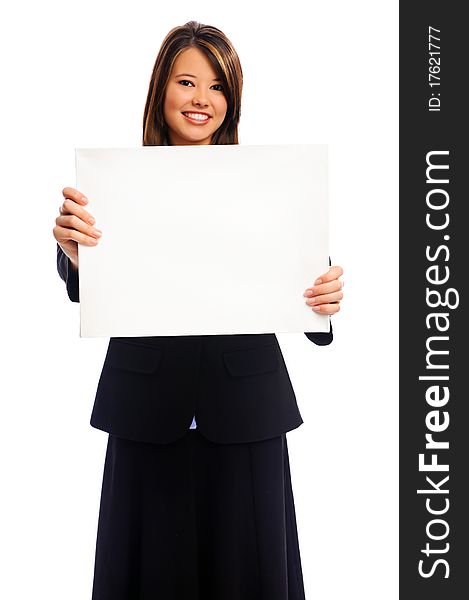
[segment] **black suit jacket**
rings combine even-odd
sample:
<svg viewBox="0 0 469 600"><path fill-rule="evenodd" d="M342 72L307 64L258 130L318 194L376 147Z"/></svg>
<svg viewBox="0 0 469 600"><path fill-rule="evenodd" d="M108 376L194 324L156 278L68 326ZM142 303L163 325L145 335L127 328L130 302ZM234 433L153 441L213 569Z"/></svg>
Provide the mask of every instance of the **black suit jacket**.
<svg viewBox="0 0 469 600"><path fill-rule="evenodd" d="M296 428L303 423L280 347L274 333L260 334L186 336L120 337L110 338L98 385L90 422L91 426L124 438L139 441L168 443L186 435L195 413L198 430L209 440L219 443L240 443L267 439ZM57 267L60 277L65 281L69 299L79 303L79 278L69 259L57 243ZM313 343L325 346L332 342L332 327L330 333L304 333Z"/></svg>

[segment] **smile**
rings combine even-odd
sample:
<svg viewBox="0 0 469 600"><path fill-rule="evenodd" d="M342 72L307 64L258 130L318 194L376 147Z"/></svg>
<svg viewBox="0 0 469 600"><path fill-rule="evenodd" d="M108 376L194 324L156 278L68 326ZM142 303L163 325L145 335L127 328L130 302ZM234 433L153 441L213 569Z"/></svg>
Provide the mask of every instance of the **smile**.
<svg viewBox="0 0 469 600"><path fill-rule="evenodd" d="M190 122L199 125L205 124L209 119L208 115L204 115L199 113L193 113L188 112L184 113L180 113Z"/></svg>

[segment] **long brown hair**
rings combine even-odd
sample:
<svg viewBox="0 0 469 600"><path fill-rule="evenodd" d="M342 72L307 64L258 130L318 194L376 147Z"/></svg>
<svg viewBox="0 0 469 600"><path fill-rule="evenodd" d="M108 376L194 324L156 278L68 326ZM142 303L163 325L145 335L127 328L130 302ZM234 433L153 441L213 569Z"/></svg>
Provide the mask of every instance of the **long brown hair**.
<svg viewBox="0 0 469 600"><path fill-rule="evenodd" d="M227 102L227 110L225 118L222 124L212 136L211 144L238 144L238 127L241 111L241 100L243 80L243 75L239 58L232 44L222 31L212 26L202 24L192 20L184 25L175 27L168 33L163 41L154 65L145 106L143 121L143 146L170 144L163 112L163 107L166 88L174 62L181 53L188 48L195 47L203 51L211 63L222 83L224 92Z"/></svg>

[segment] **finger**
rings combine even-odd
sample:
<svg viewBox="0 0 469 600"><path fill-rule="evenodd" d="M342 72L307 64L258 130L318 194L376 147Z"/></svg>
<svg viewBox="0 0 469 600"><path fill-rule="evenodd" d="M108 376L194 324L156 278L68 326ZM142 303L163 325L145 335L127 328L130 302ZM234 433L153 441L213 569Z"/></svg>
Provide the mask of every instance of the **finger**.
<svg viewBox="0 0 469 600"><path fill-rule="evenodd" d="M69 198L70 199L78 203L83 204L87 204L88 200L84 194L78 190L74 188L69 187L65 187L62 191L62 193L65 199Z"/></svg>
<svg viewBox="0 0 469 600"><path fill-rule="evenodd" d="M314 285L319 285L319 284L328 282L338 278L343 275L343 271L342 267L338 266L331 266L328 272L321 275L315 280Z"/></svg>
<svg viewBox="0 0 469 600"><path fill-rule="evenodd" d="M331 315L336 313L339 312L340 308L340 304L336 303L332 303L327 304L323 304L316 306L312 307L312 310L317 313L322 314L326 314Z"/></svg>
<svg viewBox="0 0 469 600"><path fill-rule="evenodd" d="M305 291L303 296L312 297L335 292L342 290L342 281L336 279L328 283L325 283L308 288Z"/></svg>
<svg viewBox="0 0 469 600"><path fill-rule="evenodd" d="M343 293L340 291L334 293L326 294L307 299L305 303L311 306L330 303L340 302L343 298Z"/></svg>
<svg viewBox="0 0 469 600"><path fill-rule="evenodd" d="M101 230L91 226L75 215L64 215L56 218L56 223L57 225L65 228L74 229L92 237L99 238L102 234Z"/></svg>
<svg viewBox="0 0 469 600"><path fill-rule="evenodd" d="M59 243L71 240L75 241L80 244L91 245L95 245L98 243L98 239L94 237L89 236L77 230L65 227L59 226L55 226L53 232L54 236Z"/></svg>
<svg viewBox="0 0 469 600"><path fill-rule="evenodd" d="M62 209L60 211L61 216L66 215L75 215L84 222L86 222L92 225L95 223L94 217L87 211L74 201L70 199L65 199L62 205Z"/></svg>

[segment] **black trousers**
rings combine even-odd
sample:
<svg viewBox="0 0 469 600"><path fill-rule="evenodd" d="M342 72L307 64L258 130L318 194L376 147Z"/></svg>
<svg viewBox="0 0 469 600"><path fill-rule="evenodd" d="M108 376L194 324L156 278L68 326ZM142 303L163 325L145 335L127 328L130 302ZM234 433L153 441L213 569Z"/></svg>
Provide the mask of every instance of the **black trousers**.
<svg viewBox="0 0 469 600"><path fill-rule="evenodd" d="M109 435L104 468L97 537L92 600L305 600L287 445L285 434L263 441L239 444L215 444L204 437L194 428L178 441L168 444L137 442Z"/></svg>

